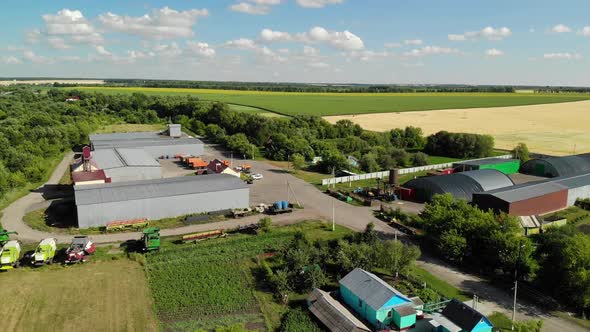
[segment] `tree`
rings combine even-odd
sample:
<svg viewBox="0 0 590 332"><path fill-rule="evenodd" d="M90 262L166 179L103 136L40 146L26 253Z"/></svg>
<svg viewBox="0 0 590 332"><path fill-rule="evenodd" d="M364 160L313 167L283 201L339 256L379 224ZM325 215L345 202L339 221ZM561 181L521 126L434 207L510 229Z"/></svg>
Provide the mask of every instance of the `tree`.
<svg viewBox="0 0 590 332"><path fill-rule="evenodd" d="M365 154L361 157L360 164L362 169L366 172L371 173L379 171L380 167L375 154L371 152Z"/></svg>
<svg viewBox="0 0 590 332"><path fill-rule="evenodd" d="M218 125L216 124L209 124L205 129L205 135L210 139L217 143L221 143L224 139L226 134L225 135L225 130Z"/></svg>
<svg viewBox="0 0 590 332"><path fill-rule="evenodd" d="M266 233L270 232L272 225L272 219L269 217L265 217L260 219L258 225L259 229Z"/></svg>
<svg viewBox="0 0 590 332"><path fill-rule="evenodd" d="M523 163L529 160L530 158L530 153L528 148L526 144L524 143L518 143L518 144L511 152L514 157L518 159Z"/></svg>
<svg viewBox="0 0 590 332"><path fill-rule="evenodd" d="M318 169L324 173L329 174L333 171L337 171L348 168L348 164L347 159L337 150L333 150L331 149L326 151L321 155L322 159L318 164Z"/></svg>
<svg viewBox="0 0 590 332"><path fill-rule="evenodd" d="M407 246L399 241L385 241L379 248L377 254L377 259L380 267L388 270L391 274L397 278L399 274L406 274L409 272L415 261L421 255L419 248L415 246Z"/></svg>
<svg viewBox="0 0 590 332"><path fill-rule="evenodd" d="M299 170L304 168L306 164L305 158L300 154L298 153L294 153L291 157L290 159L292 164L295 169Z"/></svg>
<svg viewBox="0 0 590 332"><path fill-rule="evenodd" d="M305 282L304 286L304 291L308 292L316 288L320 288L328 283L328 278L323 270L317 265L313 265L308 267L304 273L304 278Z"/></svg>
<svg viewBox="0 0 590 332"><path fill-rule="evenodd" d="M418 152L414 154L413 154L411 158L411 162L413 166L424 166L429 164L428 155L422 152Z"/></svg>

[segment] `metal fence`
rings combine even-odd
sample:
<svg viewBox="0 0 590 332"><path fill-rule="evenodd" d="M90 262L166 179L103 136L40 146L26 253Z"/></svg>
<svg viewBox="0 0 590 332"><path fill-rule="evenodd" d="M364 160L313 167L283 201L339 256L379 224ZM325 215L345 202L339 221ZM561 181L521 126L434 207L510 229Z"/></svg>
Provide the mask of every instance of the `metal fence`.
<svg viewBox="0 0 590 332"><path fill-rule="evenodd" d="M336 184L341 183L345 183L368 179L383 178L388 177L390 172L388 171L381 171L379 172L369 173L347 176L333 178L323 179L322 184L323 186ZM480 160L501 158L499 159L510 159L513 157L510 153L506 155L468 160L432 165L421 166L408 168L399 169L399 175L409 174L414 173L432 170L452 167L453 163L464 162L468 162Z"/></svg>

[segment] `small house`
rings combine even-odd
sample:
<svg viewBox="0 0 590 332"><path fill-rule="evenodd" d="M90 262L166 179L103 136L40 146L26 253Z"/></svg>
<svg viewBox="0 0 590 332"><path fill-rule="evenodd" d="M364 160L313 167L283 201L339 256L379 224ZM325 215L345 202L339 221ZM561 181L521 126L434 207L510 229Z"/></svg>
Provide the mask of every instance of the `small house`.
<svg viewBox="0 0 590 332"><path fill-rule="evenodd" d="M532 216L522 216L518 217L520 224L524 231L524 235L527 236L534 234L539 234L542 227L542 221L539 217L535 215L530 215Z"/></svg>
<svg viewBox="0 0 590 332"><path fill-rule="evenodd" d="M218 159L215 159L210 162L209 163L207 167L207 173L210 174L226 174L238 177L240 177L240 173L234 170L230 167L230 163L226 160L222 161Z"/></svg>
<svg viewBox="0 0 590 332"><path fill-rule="evenodd" d="M436 332L492 332L493 326L489 320L482 314L466 304L455 299L452 299L447 305L440 314L434 314L433 318L429 323Z"/></svg>
<svg viewBox="0 0 590 332"><path fill-rule="evenodd" d="M409 298L373 274L358 268L356 268L340 280L340 295L344 302L359 315L373 325L376 329L387 329L393 325L396 328L403 330L411 328L416 322L416 311L414 302Z"/></svg>
<svg viewBox="0 0 590 332"><path fill-rule="evenodd" d="M313 315L327 327L331 332L370 332L371 330L338 301L335 299L328 293L316 288L308 295L307 302L309 309Z"/></svg>

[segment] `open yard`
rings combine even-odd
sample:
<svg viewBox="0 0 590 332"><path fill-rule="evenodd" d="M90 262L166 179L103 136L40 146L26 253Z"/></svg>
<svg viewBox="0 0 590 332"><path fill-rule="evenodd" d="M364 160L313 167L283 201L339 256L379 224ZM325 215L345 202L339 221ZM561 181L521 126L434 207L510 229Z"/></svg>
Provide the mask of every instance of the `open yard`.
<svg viewBox="0 0 590 332"><path fill-rule="evenodd" d="M563 155L586 152L590 152L590 136L588 132L588 123L590 123L590 101L581 101L568 103L523 106L471 109L454 109L418 112L370 114L351 116L334 116L325 118L332 123L342 119L349 119L369 130L382 131L408 126L414 126L421 127L425 134L430 134L443 130L454 132L465 132L487 134L494 136L497 148L511 149L519 142L525 142L531 151L539 153L554 155Z"/></svg>
<svg viewBox="0 0 590 332"><path fill-rule="evenodd" d="M68 331L79 330L83 327L96 331L158 331L158 325L153 310L153 304L143 269L138 263L124 259L112 261L104 261L69 267L53 266L45 267L35 270L21 268L0 274L0 297L2 301L0 308L0 314L4 331Z"/></svg>
<svg viewBox="0 0 590 332"><path fill-rule="evenodd" d="M446 109L454 109L509 106L555 103L590 99L590 95L562 94L549 94L545 95L535 94L509 93L382 93L378 94L366 93L311 93L243 91L204 89L157 88L125 87L76 87L75 89L86 91L94 91L113 94L138 92L150 95L195 95L203 100L220 101L237 105L250 106L285 115L316 115L321 116L416 111Z"/></svg>

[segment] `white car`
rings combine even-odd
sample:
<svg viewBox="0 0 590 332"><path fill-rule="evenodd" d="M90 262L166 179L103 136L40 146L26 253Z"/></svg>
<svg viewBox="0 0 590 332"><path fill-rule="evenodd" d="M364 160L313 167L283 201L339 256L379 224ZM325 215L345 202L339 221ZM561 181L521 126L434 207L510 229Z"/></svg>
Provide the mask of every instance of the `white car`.
<svg viewBox="0 0 590 332"><path fill-rule="evenodd" d="M252 177L252 179L256 180L260 180L263 179L263 175L259 173L255 174L253 174Z"/></svg>

